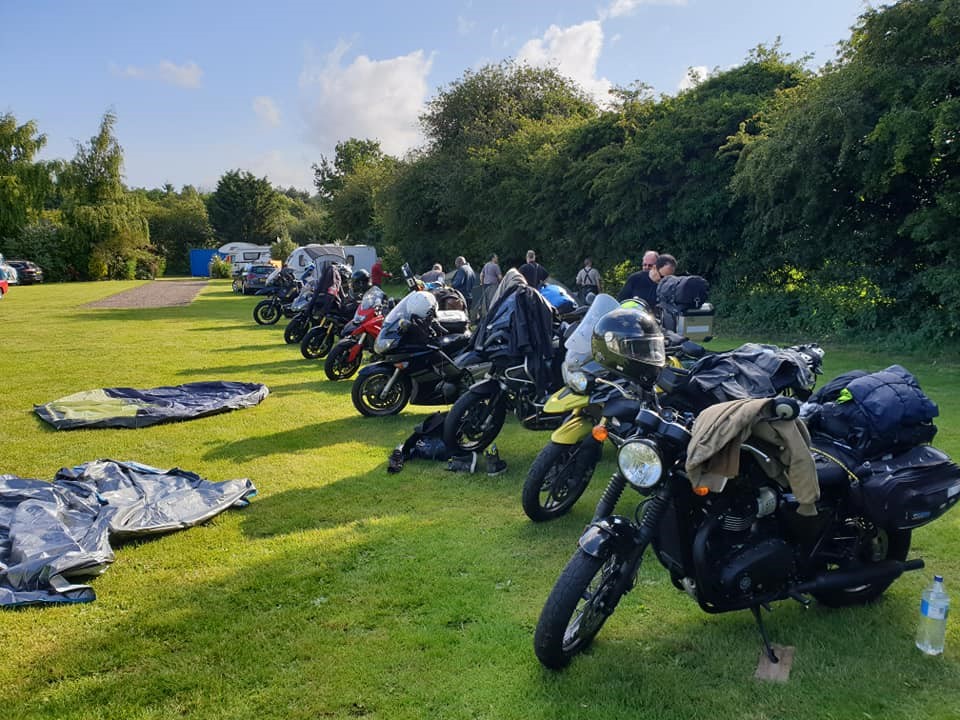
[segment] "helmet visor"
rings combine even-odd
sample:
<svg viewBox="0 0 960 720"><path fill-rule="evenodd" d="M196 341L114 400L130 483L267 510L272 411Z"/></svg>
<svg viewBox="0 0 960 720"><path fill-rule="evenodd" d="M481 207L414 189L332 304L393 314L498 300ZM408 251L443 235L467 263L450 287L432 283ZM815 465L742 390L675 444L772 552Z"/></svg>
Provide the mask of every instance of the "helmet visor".
<svg viewBox="0 0 960 720"><path fill-rule="evenodd" d="M631 338L613 337L606 341L610 349L624 357L639 362L659 367L665 366L666 359L664 339L662 335L654 335Z"/></svg>

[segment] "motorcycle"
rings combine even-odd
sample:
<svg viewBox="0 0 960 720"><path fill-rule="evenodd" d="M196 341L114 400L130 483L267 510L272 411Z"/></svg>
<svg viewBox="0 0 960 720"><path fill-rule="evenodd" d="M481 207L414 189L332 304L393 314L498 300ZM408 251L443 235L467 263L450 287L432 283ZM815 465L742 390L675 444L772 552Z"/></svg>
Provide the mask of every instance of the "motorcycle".
<svg viewBox="0 0 960 720"><path fill-rule="evenodd" d="M562 420L562 416L543 413L546 394L561 384L560 363L565 325L539 293L522 285L494 305L477 337L474 350L456 359L458 365L490 361L490 371L484 379L476 383L455 402L444 421L443 438L446 445L457 453L481 452L493 442L504 425L507 412L512 410L526 429L547 430L556 428ZM527 327L537 325L536 330L527 332L522 339L526 349L521 356L517 354L515 326L519 323ZM539 368L531 367L530 356L546 359Z"/></svg>
<svg viewBox="0 0 960 720"><path fill-rule="evenodd" d="M324 267L316 271L305 285L299 296L293 302L291 308L295 313L284 330L284 341L288 344L301 343L307 332L327 314L331 303L344 301L347 297L342 288L349 285L350 276L345 266L338 263L329 263Z"/></svg>
<svg viewBox="0 0 960 720"><path fill-rule="evenodd" d="M327 356L335 344L335 340L341 333L355 313L357 304L348 300L342 304L334 304L306 333L301 340L300 347L302 356L306 359L321 359Z"/></svg>
<svg viewBox="0 0 960 720"><path fill-rule="evenodd" d="M458 367L450 356L466 348L472 338L467 328L467 316L463 310L440 310L435 296L428 291L414 291L403 298L387 315L374 345L374 352L382 359L363 368L354 380L351 395L354 406L363 416L383 416L397 414L409 403L424 405L439 405L449 403L468 388L490 365L484 364L474 367Z"/></svg>
<svg viewBox="0 0 960 720"><path fill-rule="evenodd" d="M794 346L777 352L777 358L768 362L769 372L774 378L767 393L751 388L749 392L736 383L737 375L724 367L724 382L734 381L733 389L725 384L710 393L690 381L697 371L693 356L706 357L702 347L675 336L664 352L666 366L645 382L612 371L590 360L589 345L594 326L616 301L608 296L600 296L567 343L568 350L563 369L566 386L550 397L544 407L544 412L567 415L532 464L522 489L522 506L526 515L535 522L553 520L569 512L587 488L602 454L603 443L596 438L623 420L630 407L668 408L669 414L690 422L705 407L749 394L758 397L788 394L807 398L822 364L823 351L814 345ZM730 353L712 353L719 359Z"/></svg>
<svg viewBox="0 0 960 720"><path fill-rule="evenodd" d="M333 346L326 358L324 369L328 379L335 381L352 377L362 365L364 351L372 352L374 343L379 335L384 319L384 310L388 303L388 299L383 291L378 287L373 287L365 293L353 318L343 329L342 334L343 338Z"/></svg>
<svg viewBox="0 0 960 720"><path fill-rule="evenodd" d="M293 272L289 267L274 272L267 280L267 286L257 291L257 295L268 296L254 307L253 316L256 323L262 325L268 325L275 324L283 316L290 318L295 314L292 308L292 304L302 288L296 280Z"/></svg>
<svg viewBox="0 0 960 720"><path fill-rule="evenodd" d="M752 436L739 447L739 471L717 488L692 484L684 467L691 435L688 425L669 414L642 407L634 418L607 432L617 451L617 466L591 522L579 539L578 548L558 579L543 608L535 631L534 650L542 665L557 670L590 645L625 593L633 589L642 559L649 547L667 570L674 586L690 595L706 613L749 609L753 613L768 659L778 663L759 612L773 602L791 598L808 606L811 597L829 608L868 603L878 598L901 573L923 568L923 560L907 560L912 530L937 518L953 506L960 495L960 470L946 455L929 446L920 446L882 465L865 463L854 471L829 463L816 465L820 494L813 517L804 515L795 494L776 479L778 449ZM770 424L794 422L800 406L794 398L767 399L762 421ZM632 518L613 514L617 503L628 486L642 496Z"/></svg>

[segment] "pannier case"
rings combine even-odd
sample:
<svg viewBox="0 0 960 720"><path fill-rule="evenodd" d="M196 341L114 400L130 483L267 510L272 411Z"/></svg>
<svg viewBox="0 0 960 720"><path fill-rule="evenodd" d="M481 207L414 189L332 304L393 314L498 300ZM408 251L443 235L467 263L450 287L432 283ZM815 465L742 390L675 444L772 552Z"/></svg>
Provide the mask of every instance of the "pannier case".
<svg viewBox="0 0 960 720"><path fill-rule="evenodd" d="M880 527L904 530L919 527L939 517L954 505L960 497L960 468L943 452L931 446L920 446L891 458L870 461L857 470L857 475L862 477L861 486L865 508L871 519ZM869 469L869 474L862 473L863 469Z"/></svg>
<svg viewBox="0 0 960 720"><path fill-rule="evenodd" d="M676 326L675 332L696 342L707 342L713 338L713 327L715 316L715 310L711 307L707 309L686 310L680 313L674 319ZM664 310L664 320L669 314ZM668 325L665 321L664 328Z"/></svg>

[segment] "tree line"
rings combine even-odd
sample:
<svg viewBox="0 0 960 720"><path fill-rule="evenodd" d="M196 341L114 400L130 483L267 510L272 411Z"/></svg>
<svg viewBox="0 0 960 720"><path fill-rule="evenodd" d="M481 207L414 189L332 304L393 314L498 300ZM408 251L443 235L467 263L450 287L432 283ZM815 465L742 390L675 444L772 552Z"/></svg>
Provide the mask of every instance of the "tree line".
<svg viewBox="0 0 960 720"><path fill-rule="evenodd" d="M272 217L269 234L285 230L294 240L343 238L377 245L390 264L405 259L419 269L463 255L478 265L493 251L510 264L532 247L557 278L570 281L583 258L590 255L612 285L622 281L649 247L678 256L682 271L708 277L719 312L745 329L771 329L795 335L895 334L941 339L960 333L960 142L960 0L905 0L864 12L832 61L816 72L772 46L757 46L739 67L721 71L676 96L656 96L641 82L615 89L608 104L600 108L580 87L553 69L532 68L509 60L467 72L439 90L420 117L426 143L402 159L386 155L376 140L351 138L337 144L335 155L314 165L316 196L299 198L281 193L253 215ZM29 236L52 206L62 212L63 228L86 216L67 209L80 200L68 165L48 176L28 162L20 195L28 210L0 215L0 238ZM154 248L165 247L159 225L160 207L192 202L206 210L211 236L223 237L214 195L242 194L233 181L258 179L232 170L209 197L192 201L189 193L128 192L143 206ZM9 195L9 174L0 141L0 192ZM131 220L109 226L133 235Z"/></svg>

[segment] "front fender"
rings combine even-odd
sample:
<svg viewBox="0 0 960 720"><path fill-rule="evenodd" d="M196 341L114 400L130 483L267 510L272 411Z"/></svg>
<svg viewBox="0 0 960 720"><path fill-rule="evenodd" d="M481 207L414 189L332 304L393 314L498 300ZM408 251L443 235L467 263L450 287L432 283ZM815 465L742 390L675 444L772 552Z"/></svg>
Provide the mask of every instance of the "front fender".
<svg viewBox="0 0 960 720"><path fill-rule="evenodd" d="M489 379L482 380L472 385L469 390L470 392L482 397L492 397L500 391L500 384L498 380L494 378L487 378Z"/></svg>
<svg viewBox="0 0 960 720"><path fill-rule="evenodd" d="M624 551L635 545L638 529L628 518L621 516L610 516L590 524L578 540L578 547L587 554L602 560L609 559L617 550Z"/></svg>
<svg viewBox="0 0 960 720"><path fill-rule="evenodd" d="M576 413L564 421L562 425L553 432L551 436L551 441L557 444L564 445L573 445L578 443L590 434L594 425L591 418L583 414Z"/></svg>
<svg viewBox="0 0 960 720"><path fill-rule="evenodd" d="M378 362L367 365L360 370L356 377L355 382L360 383L366 378L377 373L386 371L392 375L396 368L393 363L387 362Z"/></svg>
<svg viewBox="0 0 960 720"><path fill-rule="evenodd" d="M585 406L589 404L591 396L575 393L569 387L564 387L551 395L548 399L544 406L544 412L552 414L564 414Z"/></svg>

